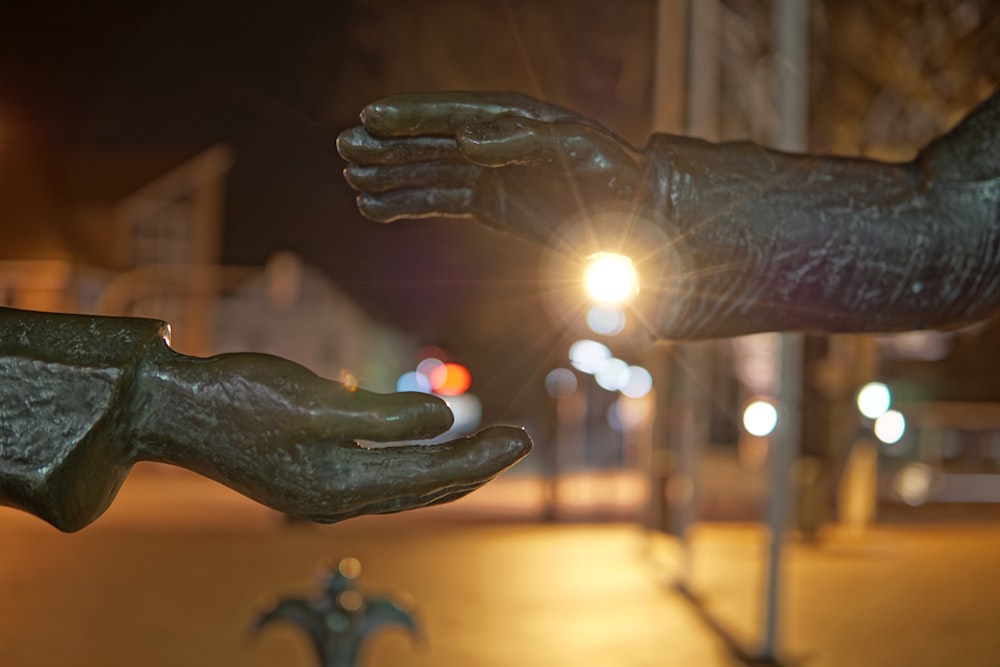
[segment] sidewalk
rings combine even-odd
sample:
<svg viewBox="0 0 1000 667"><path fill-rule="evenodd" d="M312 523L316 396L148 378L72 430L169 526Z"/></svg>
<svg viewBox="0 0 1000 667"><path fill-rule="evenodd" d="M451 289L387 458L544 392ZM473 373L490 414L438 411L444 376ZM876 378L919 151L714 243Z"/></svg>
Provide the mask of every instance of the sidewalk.
<svg viewBox="0 0 1000 667"><path fill-rule="evenodd" d="M33 518L0 507L0 654L4 665L159 666L315 664L299 632L275 624L254 641L245 639L250 619L276 595L313 595L317 566L351 554L363 562L362 587L378 592L405 592L415 605L425 634L419 643L392 629L373 638L365 666L471 667L548 666L643 667L670 665L725 667L740 664L701 614L728 631L743 648L753 651L759 639L766 534L754 524L702 524L692 532L692 589L702 604L696 606L672 587L681 574L681 547L674 538L650 534L629 523L543 524L533 521L530 478L505 477L457 504L385 517L366 517L331 526L288 525L278 515L216 485L183 472L144 472L129 482L113 509L94 526L74 535L61 535ZM880 527L859 537L828 531L817 547L791 543L787 553L780 646L787 664L815 666L1000 665L1000 524Z"/></svg>

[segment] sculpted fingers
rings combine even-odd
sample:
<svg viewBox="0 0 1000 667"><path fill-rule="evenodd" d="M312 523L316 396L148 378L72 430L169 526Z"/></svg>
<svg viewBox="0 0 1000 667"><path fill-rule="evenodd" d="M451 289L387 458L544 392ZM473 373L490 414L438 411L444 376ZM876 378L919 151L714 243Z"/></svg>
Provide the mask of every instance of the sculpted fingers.
<svg viewBox="0 0 1000 667"><path fill-rule="evenodd" d="M549 165L574 170L580 176L598 172L632 172L640 162L640 156L629 146L613 135L595 126L572 122L544 123L529 119L506 116L488 122L466 126L456 136L458 146L470 162L489 167L500 167L513 164L534 166Z"/></svg>
<svg viewBox="0 0 1000 667"><path fill-rule="evenodd" d="M382 193L372 193L362 192L357 198L358 209L365 217L378 222L392 222L403 218L417 219L435 217L471 217L475 215L473 206L474 198L473 190L469 188L453 189L421 188L396 190Z"/></svg>
<svg viewBox="0 0 1000 667"><path fill-rule="evenodd" d="M359 191L377 193L400 189L412 188L459 189L473 187L480 171L476 165L423 162L424 163L396 165L371 165L352 163L344 171L345 178L350 186Z"/></svg>
<svg viewBox="0 0 1000 667"><path fill-rule="evenodd" d="M531 439L523 428L506 426L492 426L472 435L435 446L428 446L409 452L404 459L394 465L405 481L413 469L422 470L417 486L425 485L427 492L442 490L450 491L469 484L478 484L487 482L515 464L530 452L532 445Z"/></svg>
<svg viewBox="0 0 1000 667"><path fill-rule="evenodd" d="M428 135L453 136L458 129L468 124L481 122L501 116L511 115L551 122L578 118L577 114L557 106L545 103L530 97L516 93L454 92L437 93L408 93L391 96L368 105L362 112L361 117L364 124L373 135L385 137L395 136L408 137Z"/></svg>
<svg viewBox="0 0 1000 667"><path fill-rule="evenodd" d="M382 165L416 163L440 160L461 160L461 155L453 137L414 137L406 139L389 139L376 137L367 131L365 127L357 126L345 130L337 136L336 146L339 153L346 161L369 165Z"/></svg>
<svg viewBox="0 0 1000 667"><path fill-rule="evenodd" d="M436 445L419 445L356 451L353 457L358 464L356 481L370 484L373 491L380 490L384 497L376 500L374 492L369 495L378 503L410 498L410 502L422 504L485 484L528 454L532 446L531 440L522 428L495 425L472 435Z"/></svg>
<svg viewBox="0 0 1000 667"><path fill-rule="evenodd" d="M324 448L314 453L316 460L310 469L314 478L297 487L297 493L289 499L295 506L283 510L320 522L333 522L364 514L391 513L450 501L471 492L491 480L525 456L531 449L531 440L523 429L512 427L491 427L474 435L435 445L416 445L370 449L348 445L316 445Z"/></svg>
<svg viewBox="0 0 1000 667"><path fill-rule="evenodd" d="M452 413L443 400L426 394L411 392L379 394L362 390L355 390L347 394L331 389L331 399L328 405L319 404L311 410L311 415L321 436L332 440L363 439L381 442L427 438L435 436L447 430L453 423Z"/></svg>
<svg viewBox="0 0 1000 667"><path fill-rule="evenodd" d="M343 174L349 185L360 192L356 202L360 212L371 220L389 222L404 218L451 217L472 216L473 191L481 168L464 160L454 139L417 137L410 139L376 139L361 127L348 129L338 137L338 150L349 163Z"/></svg>

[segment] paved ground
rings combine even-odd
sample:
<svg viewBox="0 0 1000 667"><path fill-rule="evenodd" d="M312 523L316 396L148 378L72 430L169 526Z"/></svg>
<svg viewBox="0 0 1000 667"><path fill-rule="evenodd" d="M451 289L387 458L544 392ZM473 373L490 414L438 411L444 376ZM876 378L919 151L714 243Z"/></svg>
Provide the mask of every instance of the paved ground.
<svg viewBox="0 0 1000 667"><path fill-rule="evenodd" d="M69 665L89 666L312 665L309 649L297 631L273 625L254 642L246 637L249 620L274 595L313 593L317 566L349 554L364 562L363 586L378 592L405 591L417 608L426 636L416 644L399 631L388 631L371 641L366 666L483 667L575 665L609 667L688 665L711 667L741 664L698 611L730 632L741 645L752 650L759 638L762 561L766 535L752 524L702 525L693 533L693 589L703 604L698 607L671 588L680 571L680 547L671 537L651 536L629 522L541 524L531 520L537 508L538 486L525 478L502 480L453 506L387 517L364 518L329 527L287 525L277 516L211 483L180 472L165 475L148 469L133 477L108 515L80 534L64 535L27 516L0 507L0 665ZM788 663L801 666L1000 665L1000 524L979 524L893 526L856 536L828 532L818 547L791 544L787 560L781 646ZM614 483L627 498L627 484Z"/></svg>

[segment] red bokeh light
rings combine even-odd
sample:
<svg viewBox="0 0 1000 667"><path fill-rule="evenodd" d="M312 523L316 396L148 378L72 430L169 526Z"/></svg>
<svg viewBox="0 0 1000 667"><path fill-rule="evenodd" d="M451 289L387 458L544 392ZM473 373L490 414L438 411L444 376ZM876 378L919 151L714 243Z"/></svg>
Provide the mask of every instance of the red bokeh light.
<svg viewBox="0 0 1000 667"><path fill-rule="evenodd" d="M471 383L471 375L465 367L456 363L445 363L433 369L430 376L431 389L436 393L445 396L458 396L467 391Z"/></svg>

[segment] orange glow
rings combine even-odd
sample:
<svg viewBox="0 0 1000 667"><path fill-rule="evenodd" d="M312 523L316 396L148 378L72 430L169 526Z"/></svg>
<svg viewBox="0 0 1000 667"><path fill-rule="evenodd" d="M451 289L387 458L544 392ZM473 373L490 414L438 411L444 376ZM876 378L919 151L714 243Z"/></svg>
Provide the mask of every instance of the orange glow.
<svg viewBox="0 0 1000 667"><path fill-rule="evenodd" d="M435 393L445 396L458 396L467 391L471 383L471 377L469 372L464 366L454 363L446 363L438 366L433 369L430 376L431 387Z"/></svg>
<svg viewBox="0 0 1000 667"><path fill-rule="evenodd" d="M353 392L357 391L359 384L358 379L351 372L346 369L341 369L339 376L339 380L349 392Z"/></svg>

